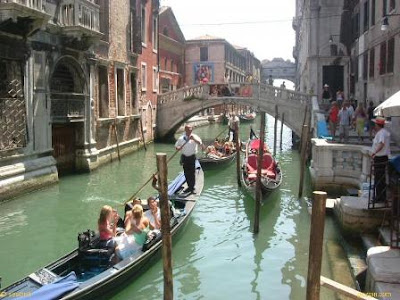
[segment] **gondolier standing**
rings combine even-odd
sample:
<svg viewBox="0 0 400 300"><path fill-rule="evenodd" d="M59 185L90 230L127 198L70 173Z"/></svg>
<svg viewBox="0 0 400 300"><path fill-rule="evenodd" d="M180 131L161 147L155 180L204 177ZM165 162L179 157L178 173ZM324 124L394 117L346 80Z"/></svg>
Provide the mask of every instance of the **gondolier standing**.
<svg viewBox="0 0 400 300"><path fill-rule="evenodd" d="M181 162L183 166L185 176L188 188L183 191L184 193L195 194L195 163L197 150L199 145L203 147L202 141L199 136L191 132L193 129L191 125L187 124L185 126L185 133L179 138L175 144L176 149L181 152Z"/></svg>
<svg viewBox="0 0 400 300"><path fill-rule="evenodd" d="M385 122L385 118L381 117L376 117L378 118L371 120L375 123L376 133L373 142L371 155L373 159L374 167L374 177L376 196L373 202L386 202L386 178L385 173L388 160L388 156L390 155L390 134L384 127Z"/></svg>
<svg viewBox="0 0 400 300"><path fill-rule="evenodd" d="M239 126L239 119L234 112L233 112L228 122L229 132L229 141L235 141L236 129L235 124L236 122Z"/></svg>

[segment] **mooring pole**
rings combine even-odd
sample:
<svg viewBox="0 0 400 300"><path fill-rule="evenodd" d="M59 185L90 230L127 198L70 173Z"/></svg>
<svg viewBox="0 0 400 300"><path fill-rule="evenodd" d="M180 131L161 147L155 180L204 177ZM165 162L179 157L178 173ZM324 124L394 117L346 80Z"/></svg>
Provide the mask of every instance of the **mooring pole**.
<svg viewBox="0 0 400 300"><path fill-rule="evenodd" d="M170 213L168 197L167 189L168 191L167 178L168 174L167 166L166 153L157 153L156 157L157 159L157 163L158 177L160 197L161 221L162 241L162 255L163 261L164 283L164 300L173 300L173 288L172 265L172 242L170 228Z"/></svg>
<svg viewBox="0 0 400 300"><path fill-rule="evenodd" d="M275 114L274 131L274 145L273 152L274 156L276 155L276 151L277 137L277 130L278 116L279 118L278 111L278 107L279 106L275 105Z"/></svg>
<svg viewBox="0 0 400 300"><path fill-rule="evenodd" d="M282 150L282 143L283 131L284 117L284 113L282 113L281 125L280 132L280 150Z"/></svg>
<svg viewBox="0 0 400 300"><path fill-rule="evenodd" d="M115 137L116 139L117 150L118 160L121 161L120 156L119 142L118 137L117 128L116 119L114 119L114 125L113 123Z"/></svg>
<svg viewBox="0 0 400 300"><path fill-rule="evenodd" d="M312 213L310 234L309 253L308 273L307 280L307 293L306 300L318 300L320 293L320 286L321 264L322 260L323 240L325 220L325 208L327 196L326 192L318 191L314 191L313 194Z"/></svg>
<svg viewBox="0 0 400 300"><path fill-rule="evenodd" d="M145 151L147 151L146 143L145 140L145 136L143 127L142 116L140 116L140 127L142 136L143 144Z"/></svg>
<svg viewBox="0 0 400 300"><path fill-rule="evenodd" d="M261 185L261 173L263 156L264 150L265 128L265 112L261 112L260 137L260 142L257 161L257 173L255 197L255 208L254 225L253 232L258 234L259 230L259 219L261 200L262 196Z"/></svg>
<svg viewBox="0 0 400 300"><path fill-rule="evenodd" d="M302 197L305 172L305 169L307 161L307 150L309 134L309 130L308 125L303 125L303 128L302 133L303 139L299 142L301 143L300 160L300 174L299 187L298 198Z"/></svg>
<svg viewBox="0 0 400 300"><path fill-rule="evenodd" d="M239 140L239 125L237 121L236 121L234 125L235 127L235 136L236 154L236 160L237 174L237 178L238 186L241 187L241 182L240 178L241 174L241 163L240 158L241 146Z"/></svg>

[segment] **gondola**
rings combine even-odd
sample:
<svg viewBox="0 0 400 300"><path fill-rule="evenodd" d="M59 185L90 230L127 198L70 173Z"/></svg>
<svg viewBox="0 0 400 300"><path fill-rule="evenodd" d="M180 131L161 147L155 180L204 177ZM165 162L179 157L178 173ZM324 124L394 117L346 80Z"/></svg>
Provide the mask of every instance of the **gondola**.
<svg viewBox="0 0 400 300"><path fill-rule="evenodd" d="M240 122L244 123L249 122L250 122L254 121L256 117L256 113L254 112L250 112L252 113L248 113L240 114L239 116Z"/></svg>
<svg viewBox="0 0 400 300"><path fill-rule="evenodd" d="M203 170L207 170L217 168L221 166L224 166L230 163L235 159L236 155L236 151L234 151L234 152L228 155L220 156L209 154L204 157L199 158L199 161L201 165Z"/></svg>
<svg viewBox="0 0 400 300"><path fill-rule="evenodd" d="M18 297L34 296L38 299L100 299L106 297L110 297L115 289L134 280L139 273L144 270L147 264L155 260L155 256L160 253L162 242L161 233L146 242L144 246L135 253L114 265L109 265L109 259L104 259L107 255L104 249L96 249L90 240L93 236L93 232L86 235L90 249L84 249L80 247L33 273L5 288L0 290L0 299L14 299ZM171 211L171 236L174 237L183 229L189 218L201 193L204 183L204 175L200 165L196 161L196 177L195 194L183 194L183 189L187 187L183 172L169 185L168 190L169 200L173 203Z"/></svg>
<svg viewBox="0 0 400 300"><path fill-rule="evenodd" d="M256 188L257 174L258 153L260 146L260 138L259 140L251 129L250 137L246 145L245 151L245 155L242 162L241 179L242 186L254 194ZM263 195L268 195L275 190L277 190L281 184L283 179L282 172L276 160L267 149L265 143L264 145L261 175L261 188Z"/></svg>

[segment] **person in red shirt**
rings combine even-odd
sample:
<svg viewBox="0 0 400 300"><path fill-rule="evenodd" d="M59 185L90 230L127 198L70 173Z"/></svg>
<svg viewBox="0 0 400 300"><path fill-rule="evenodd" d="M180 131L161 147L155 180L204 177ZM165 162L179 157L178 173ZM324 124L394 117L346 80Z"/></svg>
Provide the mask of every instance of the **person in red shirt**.
<svg viewBox="0 0 400 300"><path fill-rule="evenodd" d="M334 141L337 126L338 122L338 117L339 109L337 104L336 101L333 101L331 105L331 107L329 111L329 129L333 139Z"/></svg>

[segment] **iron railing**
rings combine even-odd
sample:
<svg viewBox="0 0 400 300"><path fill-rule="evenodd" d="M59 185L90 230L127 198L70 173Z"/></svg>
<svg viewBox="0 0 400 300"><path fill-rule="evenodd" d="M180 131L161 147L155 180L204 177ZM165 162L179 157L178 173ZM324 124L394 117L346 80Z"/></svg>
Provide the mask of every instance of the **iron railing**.
<svg viewBox="0 0 400 300"><path fill-rule="evenodd" d="M27 138L26 123L26 119L25 98L0 98L0 151L8 150L25 147Z"/></svg>

